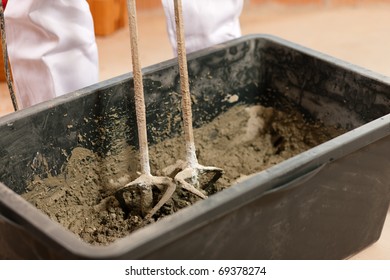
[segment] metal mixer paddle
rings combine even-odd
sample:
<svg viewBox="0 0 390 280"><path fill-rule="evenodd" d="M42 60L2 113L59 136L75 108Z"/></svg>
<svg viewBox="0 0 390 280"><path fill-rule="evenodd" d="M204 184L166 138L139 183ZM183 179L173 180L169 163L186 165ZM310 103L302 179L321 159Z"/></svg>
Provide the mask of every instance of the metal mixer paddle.
<svg viewBox="0 0 390 280"><path fill-rule="evenodd" d="M131 50L133 70L135 97L136 116L138 131L138 135L140 154L140 164L142 174L136 179L115 192L115 196L118 200L123 208L129 208L123 196L125 192L137 190L141 198L141 214L145 216L145 220L150 219L163 205L172 195L175 191L176 187L172 179L168 177L159 177L151 175L148 147L145 104L144 99L143 81L138 51L138 35L135 0L128 0L127 4L129 16L129 21ZM159 202L153 207L153 194L152 190L154 186L165 192Z"/></svg>
<svg viewBox="0 0 390 280"><path fill-rule="evenodd" d="M203 189L216 182L223 175L223 170L219 168L211 166L204 166L198 163L195 146L192 119L192 113L191 102L187 64L185 41L184 25L181 0L174 0L176 30L178 59L180 74L180 82L182 98L182 109L186 150L186 162L179 161L173 169L177 173L174 178L183 188L194 193L194 189L197 190L194 186ZM201 179L200 177L206 177Z"/></svg>
<svg viewBox="0 0 390 280"><path fill-rule="evenodd" d="M4 62L4 66L7 84L9 91L12 103L15 111L18 111L19 107L18 106L17 100L14 92L14 88L11 75L10 72L9 65L9 61L7 48L6 39L5 24L4 11L2 3L0 3L0 19L1 35L2 53Z"/></svg>
<svg viewBox="0 0 390 280"><path fill-rule="evenodd" d="M207 186L213 183L219 179L223 173L222 169L214 167L207 167L199 164L196 157L192 123L191 101L190 96L184 37L181 2L175 0L175 10L177 30L177 36L182 97L182 105L184 128L186 143L186 162L178 161L176 165L167 169L171 171L170 177L159 177L151 175L150 169L148 148L145 107L142 74L139 60L138 49L138 34L136 18L136 9L135 0L128 0L129 25L131 40L131 51L132 55L135 96L135 101L137 121L140 152L140 162L142 174L135 180L129 183L115 192L115 196L123 207L128 207L125 200L124 195L126 192L137 190L141 197L141 206L146 221L150 219L171 197L175 190L177 185L201 198L208 197L195 187L199 185L199 175L207 174L208 179ZM153 186L164 192L164 193L156 205L152 207L153 201Z"/></svg>

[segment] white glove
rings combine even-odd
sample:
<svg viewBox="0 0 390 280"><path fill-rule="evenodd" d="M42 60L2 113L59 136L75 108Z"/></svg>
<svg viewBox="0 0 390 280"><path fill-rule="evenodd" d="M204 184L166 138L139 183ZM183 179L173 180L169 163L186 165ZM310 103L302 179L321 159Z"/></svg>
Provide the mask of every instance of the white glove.
<svg viewBox="0 0 390 280"><path fill-rule="evenodd" d="M7 43L13 78L19 107L24 108L35 104L98 82L98 54L96 45L92 18L87 1L74 0L60 1L36 0L25 0L21 1L9 1L5 11Z"/></svg>
<svg viewBox="0 0 390 280"><path fill-rule="evenodd" d="M243 6L243 0L182 0L186 49L188 53L236 38L241 36L241 31L239 19ZM176 31L175 23L174 4L173 0L162 0L162 2L167 20L167 26L169 38L175 54L177 54Z"/></svg>

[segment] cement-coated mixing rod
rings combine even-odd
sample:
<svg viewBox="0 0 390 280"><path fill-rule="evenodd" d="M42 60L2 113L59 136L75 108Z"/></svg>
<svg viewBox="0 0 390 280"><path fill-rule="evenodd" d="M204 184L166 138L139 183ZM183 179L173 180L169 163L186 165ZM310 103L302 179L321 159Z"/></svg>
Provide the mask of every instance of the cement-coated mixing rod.
<svg viewBox="0 0 390 280"><path fill-rule="evenodd" d="M116 191L115 196L123 208L126 209L126 202L123 195L127 191L134 189L138 189L141 199L141 211L145 216L145 221L148 221L172 196L176 188L176 183L179 183L181 187L202 198L207 198L201 191L186 181L187 180L196 181L200 170L203 172L213 172L214 174L210 182L215 182L222 174L222 170L214 167L204 167L199 165L196 158L194 141L192 123L191 103L189 90L187 66L184 41L183 27L178 28L178 39L181 45L179 48L181 84L183 96L183 114L186 139L187 153L187 166L175 175L174 180L168 176L164 177L153 176L150 171L148 147L147 137L146 114L141 67L140 67L138 51L138 36L135 0L127 0L129 17L129 23L131 43L131 49L133 70L136 112L140 152L140 161L142 174L136 179ZM157 204L153 206L153 186L158 188L164 193ZM181 11L177 14L178 3L181 7L181 2L175 1L176 23L181 22Z"/></svg>
<svg viewBox="0 0 390 280"><path fill-rule="evenodd" d="M2 52L5 72L7 84L14 109L16 112L19 108L18 107L16 96L15 96L13 84L10 72L9 65L9 61L7 47L6 41L5 22L3 5L0 2L0 16L1 36Z"/></svg>
<svg viewBox="0 0 390 280"><path fill-rule="evenodd" d="M192 113L190 92L189 83L186 54L185 41L184 26L182 12L182 5L181 0L174 0L175 14L177 45L178 58L180 75L180 82L182 97L182 109L184 130L186 145L186 159L189 167L195 168L198 164L195 147L193 130L192 121Z"/></svg>
<svg viewBox="0 0 390 280"><path fill-rule="evenodd" d="M127 205L123 195L127 191L134 189L137 189L139 193L141 201L141 213L146 216L143 218L147 221L171 198L176 188L176 186L171 178L165 177L160 177L151 175L148 147L147 134L146 113L144 97L143 80L139 58L138 41L138 35L136 11L136 5L135 0L127 0L127 5L129 17L130 40L133 70L133 74L135 97L136 118L137 122L140 157L141 175L133 181L127 184L122 188L116 191L115 196L118 200L121 206L126 209ZM159 201L154 206L153 199L153 186L158 187L163 194Z"/></svg>
<svg viewBox="0 0 390 280"><path fill-rule="evenodd" d="M143 81L139 57L138 42L138 33L136 11L136 7L135 0L128 0L129 21L130 35L131 50L133 70L134 87L135 95L135 104L138 133L139 140L140 158L141 172L146 175L151 175L149 160L148 144L147 135L146 113L145 106L143 85Z"/></svg>
<svg viewBox="0 0 390 280"><path fill-rule="evenodd" d="M184 130L186 146L186 162L184 165L179 162L179 168L182 169L174 178L181 186L183 188L202 198L207 198L198 188L205 190L209 186L216 182L223 175L223 170L219 168L211 166L204 166L198 163L195 146L192 122L192 115L191 102L188 73L185 43L184 25L183 21L181 0L174 0L175 18L176 27L178 59L180 76L180 82L182 98L183 130ZM204 179L200 180L200 176L207 178L208 182L206 183ZM203 186L198 185L202 181Z"/></svg>

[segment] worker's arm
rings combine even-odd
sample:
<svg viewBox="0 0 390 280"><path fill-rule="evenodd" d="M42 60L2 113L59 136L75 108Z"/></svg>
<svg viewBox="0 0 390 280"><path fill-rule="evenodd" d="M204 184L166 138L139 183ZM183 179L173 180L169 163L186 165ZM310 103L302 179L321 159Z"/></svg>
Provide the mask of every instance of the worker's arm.
<svg viewBox="0 0 390 280"><path fill-rule="evenodd" d="M20 108L24 108L49 99L81 88L98 82L98 54L95 39L93 21L87 1L74 0L60 1L34 0L25 0L21 1L13 0L8 2L5 12L5 17L8 51L15 87L15 91Z"/></svg>
<svg viewBox="0 0 390 280"><path fill-rule="evenodd" d="M217 0L213 1L207 0L182 0L185 34L186 46L187 52L191 52L241 36L241 32L239 19L243 6L243 0ZM167 20L167 27L170 40L175 53L177 53L176 46L175 20L174 7L174 0L162 0L163 5Z"/></svg>

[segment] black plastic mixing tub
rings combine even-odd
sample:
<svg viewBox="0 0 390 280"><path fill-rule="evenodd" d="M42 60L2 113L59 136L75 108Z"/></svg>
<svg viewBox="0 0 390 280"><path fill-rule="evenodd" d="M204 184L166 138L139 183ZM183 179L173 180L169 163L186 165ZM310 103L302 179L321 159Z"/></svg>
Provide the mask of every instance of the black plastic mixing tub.
<svg viewBox="0 0 390 280"><path fill-rule="evenodd" d="M137 144L133 97L130 74L123 75L25 110L0 118L0 204L0 257L5 258L88 258L120 259L124 258L163 259L338 259L349 257L378 240L389 208L390 194L390 79L275 37L258 35L245 37L189 55L189 69L192 93L197 100L193 107L195 125L212 119L232 106L239 104L259 104L276 107L290 103L299 106L305 114L327 124L344 128L349 132L298 155L154 224L148 226L108 246L99 247L88 245L53 221L18 195L25 191L27 181L44 170L42 158L52 174L59 174L68 154L75 147L83 146L100 154L108 153L114 140L122 138L132 145ZM171 137L180 133L180 122L173 122L180 114L180 97L175 92L179 92L179 77L176 62L172 60L144 69L149 137L152 144L165 132L164 137ZM102 137L102 131L115 129L115 123L124 117L127 121L124 132ZM238 102L228 102L228 94L238 95ZM90 117L98 121L85 122Z"/></svg>

